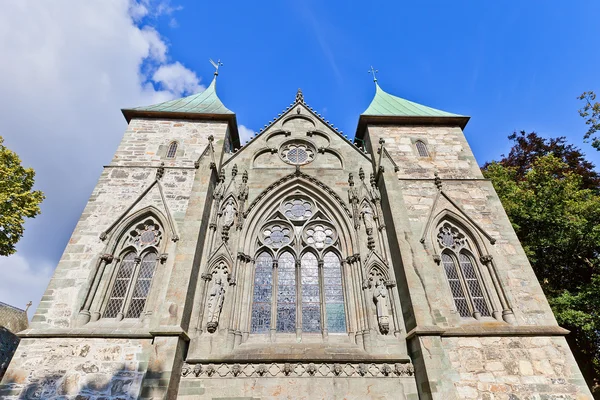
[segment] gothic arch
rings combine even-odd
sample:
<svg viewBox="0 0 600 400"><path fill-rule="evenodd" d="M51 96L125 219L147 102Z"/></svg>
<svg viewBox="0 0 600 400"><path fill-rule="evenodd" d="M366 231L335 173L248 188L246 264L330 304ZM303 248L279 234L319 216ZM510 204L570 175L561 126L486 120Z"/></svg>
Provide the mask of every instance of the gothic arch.
<svg viewBox="0 0 600 400"><path fill-rule="evenodd" d="M469 239L474 247L474 250L478 252L482 255L489 254L489 250L486 245L486 241L490 236L483 232L486 235L484 240L482 233L482 228L474 225L460 215L448 209L444 209L437 214L432 220L432 222L429 227L430 230L429 235L430 244L432 249L437 248L437 235L439 228L443 221L447 221L452 224L453 224L462 229Z"/></svg>
<svg viewBox="0 0 600 400"><path fill-rule="evenodd" d="M350 218L350 211L340 197L331 195L333 191L322 184L318 186L310 180L305 179L306 174L292 174L281 179L277 185L273 184L259 195L248 208L244 230L240 236L244 238L242 245L243 251L248 254L254 254L253 248L253 238L257 236L258 231L266 220L266 217L276 212L280 203L287 197L296 194L307 197L318 203L324 214L337 228L341 247L345 254L354 254L355 242L354 232ZM266 196L276 188L279 189L271 196Z"/></svg>
<svg viewBox="0 0 600 400"><path fill-rule="evenodd" d="M163 238L162 245L168 242L171 238L169 233L166 228L171 227L169 221L162 212L153 206L147 206L120 220L116 226L111 231L106 247L106 252L111 253L111 254L118 249L117 248L124 236L128 234L128 229L147 218L155 218L163 230L165 237ZM170 232L175 233L174 228L172 228ZM157 249L158 252L161 249Z"/></svg>

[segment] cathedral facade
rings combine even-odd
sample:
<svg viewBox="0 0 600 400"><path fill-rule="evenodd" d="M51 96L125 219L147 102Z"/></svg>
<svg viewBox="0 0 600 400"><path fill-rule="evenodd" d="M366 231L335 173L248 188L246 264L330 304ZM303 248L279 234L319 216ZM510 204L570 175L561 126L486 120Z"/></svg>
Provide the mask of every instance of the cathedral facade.
<svg viewBox="0 0 600 400"><path fill-rule="evenodd" d="M353 142L309 106L300 90L290 104L245 145L240 144L235 114L225 107L216 94L216 77L203 93L155 105L122 110L129 126L110 164L106 166L77 225L29 327L19 334L21 341L0 386L0 397L8 399L411 399L592 399L564 337L568 332L559 327L490 181L484 179L462 131L470 118L434 109L388 94L377 84L373 100L360 118Z"/></svg>

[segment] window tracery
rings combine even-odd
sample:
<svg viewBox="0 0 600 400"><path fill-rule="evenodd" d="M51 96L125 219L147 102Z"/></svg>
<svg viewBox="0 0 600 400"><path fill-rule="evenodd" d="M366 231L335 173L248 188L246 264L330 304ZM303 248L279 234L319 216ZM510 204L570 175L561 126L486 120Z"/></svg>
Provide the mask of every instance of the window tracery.
<svg viewBox="0 0 600 400"><path fill-rule="evenodd" d="M143 222L135 224L122 241L120 248L128 247L117 266L116 273L102 314L104 318L115 318L119 320L126 318L139 318L144 311L159 258L157 250L162 241L163 233L161 228L154 218L145 218Z"/></svg>
<svg viewBox="0 0 600 400"><path fill-rule="evenodd" d="M282 253L274 258L263 249L256 258L251 324L251 333L265 333L272 331L279 333L292 333L300 330L307 333L319 333L325 330L332 333L346 333L346 320L341 262L339 256L329 248L338 248L337 230L318 209L318 204L304 196L294 195L281 202L279 209L289 219L288 223L277 219L266 223L259 234L259 242L273 248L279 248L289 244Z"/></svg>
<svg viewBox="0 0 600 400"><path fill-rule="evenodd" d="M295 165L301 165L306 164L312 162L315 156L315 148L310 143L303 141L295 141L284 143L279 152L281 158L287 163Z"/></svg>
<svg viewBox="0 0 600 400"><path fill-rule="evenodd" d="M479 275L466 235L455 226L445 221L439 229L437 236L438 242L442 250L441 261L447 278L457 311L461 317L468 317L472 316L478 318L481 316L487 317L491 316L489 301L482 286L483 284Z"/></svg>

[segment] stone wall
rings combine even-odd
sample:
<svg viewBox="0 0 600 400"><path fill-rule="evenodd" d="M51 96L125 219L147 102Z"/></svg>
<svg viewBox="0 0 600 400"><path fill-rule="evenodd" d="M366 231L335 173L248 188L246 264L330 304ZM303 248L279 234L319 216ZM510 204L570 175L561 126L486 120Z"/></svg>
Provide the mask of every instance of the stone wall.
<svg viewBox="0 0 600 400"><path fill-rule="evenodd" d="M454 376L454 383L460 399L500 400L549 399L587 399L590 393L586 391L586 384L563 337L474 337L472 338L442 338L442 344L448 354Z"/></svg>
<svg viewBox="0 0 600 400"><path fill-rule="evenodd" d="M0 387L0 399L76 399L80 400L121 399L135 399L139 397L143 377L146 372L152 347L151 340L129 339L78 339L55 338L51 339L23 339L13 359L10 369L5 376Z"/></svg>
<svg viewBox="0 0 600 400"><path fill-rule="evenodd" d="M130 123L110 165L105 168L72 235L32 321L32 328L69 328L84 301L98 257L106 251L106 242L99 239L100 235L123 214L156 179L157 168L164 162L165 170L161 183L166 201L166 208L156 185L133 208L129 214L150 205L166 214L171 213L177 228L181 228L187 208L195 176L199 172L208 176L208 162L204 167L207 171L198 171L194 165L206 149L211 135L215 138L215 149L222 145L227 129L227 123L133 119ZM175 160L166 160L166 149L173 140L180 142Z"/></svg>

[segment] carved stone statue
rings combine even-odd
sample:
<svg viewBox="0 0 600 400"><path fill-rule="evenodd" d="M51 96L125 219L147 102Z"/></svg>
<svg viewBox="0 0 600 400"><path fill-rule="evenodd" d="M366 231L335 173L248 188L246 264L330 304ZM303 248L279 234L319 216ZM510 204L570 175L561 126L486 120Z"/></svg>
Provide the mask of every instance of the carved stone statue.
<svg viewBox="0 0 600 400"><path fill-rule="evenodd" d="M230 200L226 205L223 212L223 226L231 227L233 225L235 217L236 211L236 209L234 205Z"/></svg>
<svg viewBox="0 0 600 400"><path fill-rule="evenodd" d="M373 209L370 206L370 205L365 202L362 207L361 212L361 213L363 220L367 233L367 234L371 235L374 227Z"/></svg>
<svg viewBox="0 0 600 400"><path fill-rule="evenodd" d="M376 309L378 322L381 333L386 334L389 332L389 324L388 301L388 292L386 287L381 280L377 280L374 287L373 292L373 299L376 305Z"/></svg>
<svg viewBox="0 0 600 400"><path fill-rule="evenodd" d="M213 283L209 293L207 302L208 306L207 323L207 332L214 333L218 327L219 319L225 297L226 287L225 285L227 273L226 268L224 263L221 263L214 274Z"/></svg>

